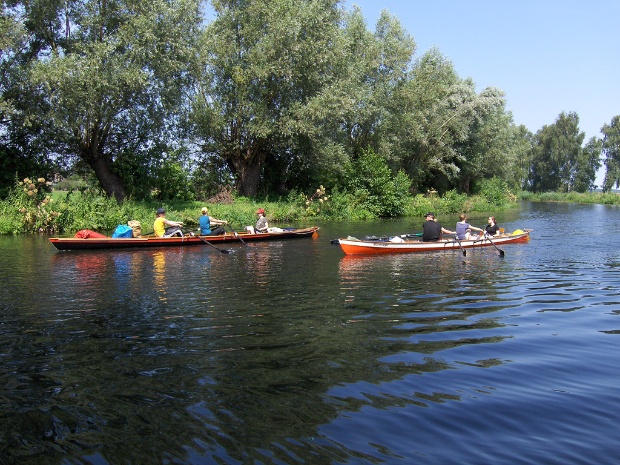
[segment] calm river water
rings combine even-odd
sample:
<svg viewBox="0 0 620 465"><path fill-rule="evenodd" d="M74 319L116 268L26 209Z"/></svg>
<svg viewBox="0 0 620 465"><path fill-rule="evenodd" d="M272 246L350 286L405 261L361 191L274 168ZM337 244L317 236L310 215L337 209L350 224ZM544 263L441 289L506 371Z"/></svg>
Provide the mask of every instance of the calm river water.
<svg viewBox="0 0 620 465"><path fill-rule="evenodd" d="M620 461L620 247L620 207L530 203L497 217L506 230L533 228L530 243L502 246L503 258L492 248L467 251L373 257L346 257L330 238L420 231L422 221L323 224L320 238L233 246L234 253L222 255L209 246L188 249L57 252L44 237L0 237L0 464L608 464ZM451 230L458 218L454 215L438 218ZM470 222L483 227L486 216L473 217Z"/></svg>

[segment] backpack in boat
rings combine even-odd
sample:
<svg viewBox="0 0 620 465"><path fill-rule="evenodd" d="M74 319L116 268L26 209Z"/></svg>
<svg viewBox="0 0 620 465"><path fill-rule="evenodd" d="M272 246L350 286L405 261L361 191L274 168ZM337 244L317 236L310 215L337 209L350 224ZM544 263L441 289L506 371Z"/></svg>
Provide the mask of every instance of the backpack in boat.
<svg viewBox="0 0 620 465"><path fill-rule="evenodd" d="M133 230L130 226L126 225L118 225L112 235L112 238L129 238L133 237Z"/></svg>
<svg viewBox="0 0 620 465"><path fill-rule="evenodd" d="M132 228L133 233L133 237L140 237L142 233L141 227L141 223L139 221L135 220L132 220L128 221L128 226Z"/></svg>

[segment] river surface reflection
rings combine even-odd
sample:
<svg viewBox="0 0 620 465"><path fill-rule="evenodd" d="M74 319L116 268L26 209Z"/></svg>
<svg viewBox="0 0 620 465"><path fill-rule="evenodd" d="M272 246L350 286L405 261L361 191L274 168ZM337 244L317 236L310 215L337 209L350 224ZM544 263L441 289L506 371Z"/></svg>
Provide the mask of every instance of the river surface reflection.
<svg viewBox="0 0 620 465"><path fill-rule="evenodd" d="M620 209L610 206L525 203L518 210L497 215L501 227L534 229L530 243L503 246L504 258L491 248L477 250L374 257L346 257L330 238L420 231L421 221L321 224L320 238L232 246L233 254L221 254L212 248L58 252L42 237L0 237L1 268L0 313L0 464L336 464L415 464L614 463L619 455L620 379L617 368L620 345L620 250L616 244ZM448 228L457 220L455 215L438 218ZM486 215L472 216L471 223L482 227Z"/></svg>

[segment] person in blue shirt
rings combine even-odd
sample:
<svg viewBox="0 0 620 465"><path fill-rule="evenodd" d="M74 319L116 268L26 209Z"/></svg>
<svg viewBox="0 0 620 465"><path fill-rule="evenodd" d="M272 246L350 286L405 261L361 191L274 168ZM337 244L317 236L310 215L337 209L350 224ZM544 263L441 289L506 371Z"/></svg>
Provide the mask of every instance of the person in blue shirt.
<svg viewBox="0 0 620 465"><path fill-rule="evenodd" d="M467 218L465 214L461 214L459 218L461 220L456 223L456 229L455 227L456 236L459 240L463 240L470 239L471 231L478 231L483 233L483 230L479 228L473 226L467 222Z"/></svg>
<svg viewBox="0 0 620 465"><path fill-rule="evenodd" d="M224 228L219 226L212 230L211 227L213 225L223 225L228 224L227 221L221 220L216 219L209 216L207 207L203 207L201 211L202 215L199 219L200 235L221 235L225 233Z"/></svg>

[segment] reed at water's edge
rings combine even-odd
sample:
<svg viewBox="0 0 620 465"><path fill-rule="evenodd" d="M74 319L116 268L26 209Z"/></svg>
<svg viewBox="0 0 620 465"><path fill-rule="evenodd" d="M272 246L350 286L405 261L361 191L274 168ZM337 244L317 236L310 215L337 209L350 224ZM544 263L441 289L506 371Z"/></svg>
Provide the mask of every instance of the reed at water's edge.
<svg viewBox="0 0 620 465"><path fill-rule="evenodd" d="M557 202L562 202L586 204L620 205L620 193L616 192L596 192L580 193L576 192L562 193L553 192L541 193L535 193L523 191L519 193L519 199L526 201Z"/></svg>

